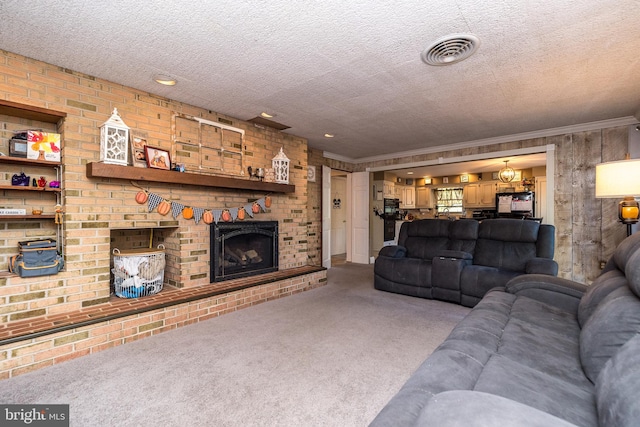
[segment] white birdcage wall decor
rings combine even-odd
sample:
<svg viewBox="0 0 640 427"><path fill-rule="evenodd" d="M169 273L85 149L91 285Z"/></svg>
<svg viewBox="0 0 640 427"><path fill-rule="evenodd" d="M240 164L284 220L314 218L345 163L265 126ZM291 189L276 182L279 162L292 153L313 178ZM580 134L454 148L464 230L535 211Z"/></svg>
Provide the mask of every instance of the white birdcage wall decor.
<svg viewBox="0 0 640 427"><path fill-rule="evenodd" d="M272 160L272 167L274 171L274 180L276 183L287 184L289 183L289 161L288 157L284 154L282 146L278 153Z"/></svg>
<svg viewBox="0 0 640 427"><path fill-rule="evenodd" d="M128 154L129 128L120 117L115 107L110 118L100 126L100 161L111 164L128 165Z"/></svg>

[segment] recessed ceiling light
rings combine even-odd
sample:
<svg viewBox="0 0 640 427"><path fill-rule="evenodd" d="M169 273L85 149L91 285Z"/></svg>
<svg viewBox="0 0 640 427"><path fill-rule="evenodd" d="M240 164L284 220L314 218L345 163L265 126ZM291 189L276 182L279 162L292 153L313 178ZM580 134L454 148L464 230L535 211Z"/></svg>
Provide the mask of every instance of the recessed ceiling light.
<svg viewBox="0 0 640 427"><path fill-rule="evenodd" d="M333 138L335 135L334 134L326 133L325 132L324 137L329 138Z"/></svg>
<svg viewBox="0 0 640 427"><path fill-rule="evenodd" d="M173 78L169 76L165 75L157 75L155 76L154 77L154 81L160 84L168 86L172 86L176 85L177 81Z"/></svg>
<svg viewBox="0 0 640 427"><path fill-rule="evenodd" d="M406 175L412 175L415 173L411 171L410 171L406 173L408 174Z"/></svg>
<svg viewBox="0 0 640 427"><path fill-rule="evenodd" d="M273 115L266 112L262 112L261 114L260 112L260 116L264 118L271 118L275 117L275 114L273 114Z"/></svg>

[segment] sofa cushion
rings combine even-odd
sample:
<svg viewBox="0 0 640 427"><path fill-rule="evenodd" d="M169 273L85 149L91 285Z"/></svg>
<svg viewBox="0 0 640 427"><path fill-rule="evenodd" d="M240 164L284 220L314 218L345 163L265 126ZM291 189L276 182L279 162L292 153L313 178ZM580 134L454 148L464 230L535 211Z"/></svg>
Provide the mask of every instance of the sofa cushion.
<svg viewBox="0 0 640 427"><path fill-rule="evenodd" d="M526 405L500 396L475 391L455 390L437 394L428 401L427 405L421 413L414 425L424 427L456 427L460 426L469 427L518 426L535 427L576 427L575 425L559 418ZM384 424L376 424L376 427L395 427L400 424L390 423Z"/></svg>
<svg viewBox="0 0 640 427"><path fill-rule="evenodd" d="M640 249L640 233L636 233L625 239L617 246L615 250L612 258L615 265L620 271L625 271L627 265L630 257L634 256Z"/></svg>
<svg viewBox="0 0 640 427"><path fill-rule="evenodd" d="M476 244L476 255L474 258L474 264L493 267L511 271L521 272L525 272L528 259L536 257L536 247L535 243L531 243L511 241L506 241L486 239L479 239Z"/></svg>
<svg viewBox="0 0 640 427"><path fill-rule="evenodd" d="M580 333L580 357L583 369L590 380L595 383L596 379L607 362L629 339L640 332L640 301L631 291L628 287L621 287L609 293L598 306L586 322Z"/></svg>
<svg viewBox="0 0 640 427"><path fill-rule="evenodd" d="M630 256L626 264L625 269L625 275L629 283L629 286L636 296L640 297L640 252L637 252Z"/></svg>
<svg viewBox="0 0 640 427"><path fill-rule="evenodd" d="M486 239L504 241L515 241L533 243L537 242L540 224L534 221L515 220L502 218L503 219L492 219L483 221L479 226L478 235L479 239Z"/></svg>
<svg viewBox="0 0 640 427"><path fill-rule="evenodd" d="M537 256L550 259L553 259L554 255L555 247L555 226L548 224L540 224L536 243L537 247Z"/></svg>
<svg viewBox="0 0 640 427"><path fill-rule="evenodd" d="M516 221L509 219L495 219L481 222L479 229L474 260L474 264L499 268L512 271L525 272L527 263L531 259L537 257L537 237L540 226L536 221Z"/></svg>
<svg viewBox="0 0 640 427"><path fill-rule="evenodd" d="M522 403L580 426L590 426L597 425L597 415L594 403L593 386L583 387L570 382L564 381L552 375L500 355L494 355L486 365L476 384L474 390L504 397ZM546 351L542 348L537 352L540 357L544 357Z"/></svg>
<svg viewBox="0 0 640 427"><path fill-rule="evenodd" d="M463 219L461 220L453 221L450 226L449 241L447 249L457 251L462 251L470 254L474 254L476 243L478 236L479 225L478 221L470 219Z"/></svg>
<svg viewBox="0 0 640 427"><path fill-rule="evenodd" d="M406 228L406 236L403 241L398 240L398 244L404 246L407 250L407 257L424 259L429 261L437 255L439 251L449 249L449 231L450 225L454 222L447 220L424 220L405 223L401 226Z"/></svg>
<svg viewBox="0 0 640 427"><path fill-rule="evenodd" d="M580 301L578 309L578 320L581 327L584 327L587 321L605 297L615 290L627 286L627 281L620 270L615 269L603 273L595 279L593 283L589 286Z"/></svg>
<svg viewBox="0 0 640 427"><path fill-rule="evenodd" d="M505 325L499 350L499 354L536 370L552 374L555 377L582 387L592 386L585 377L580 364L579 351L579 337L580 331L575 314L527 297L518 296L511 307L509 322ZM540 351L544 347L544 357L540 357Z"/></svg>
<svg viewBox="0 0 640 427"><path fill-rule="evenodd" d="M596 382L596 400L600 425L615 427L634 427L640 425L640 405L638 405L638 390L640 390L640 364L638 364L638 356L640 352L640 335L635 335L606 363Z"/></svg>
<svg viewBox="0 0 640 427"><path fill-rule="evenodd" d="M379 276L386 279L399 284L411 285L419 287L431 287L431 273L432 265L431 260L426 260L418 258L400 258L383 257L379 256L374 265L374 273Z"/></svg>
<svg viewBox="0 0 640 427"><path fill-rule="evenodd" d="M503 286L511 279L519 274L518 272L501 269L492 266L476 265L471 265L464 268L462 272L460 280L461 292L464 295L471 296L477 298L481 298L491 289L498 286Z"/></svg>

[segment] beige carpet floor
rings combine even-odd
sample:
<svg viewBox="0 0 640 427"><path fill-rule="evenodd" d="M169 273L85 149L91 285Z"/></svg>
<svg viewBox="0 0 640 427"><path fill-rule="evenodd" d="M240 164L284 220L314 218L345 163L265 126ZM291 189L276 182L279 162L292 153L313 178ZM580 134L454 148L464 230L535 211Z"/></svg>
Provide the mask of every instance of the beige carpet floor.
<svg viewBox="0 0 640 427"><path fill-rule="evenodd" d="M71 426L341 426L366 426L420 364L445 338L453 327L470 309L456 305L373 290L373 266L347 263L328 270L328 284L320 288L239 311L0 382L0 403L70 404Z"/></svg>

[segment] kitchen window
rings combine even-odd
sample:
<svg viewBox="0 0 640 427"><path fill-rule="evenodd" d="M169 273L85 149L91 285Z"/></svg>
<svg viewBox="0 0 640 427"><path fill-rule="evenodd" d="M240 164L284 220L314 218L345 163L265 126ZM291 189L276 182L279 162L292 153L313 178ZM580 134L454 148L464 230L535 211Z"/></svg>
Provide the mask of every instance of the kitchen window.
<svg viewBox="0 0 640 427"><path fill-rule="evenodd" d="M456 213L461 214L463 211L463 188L436 188L437 206L437 214L451 214Z"/></svg>

